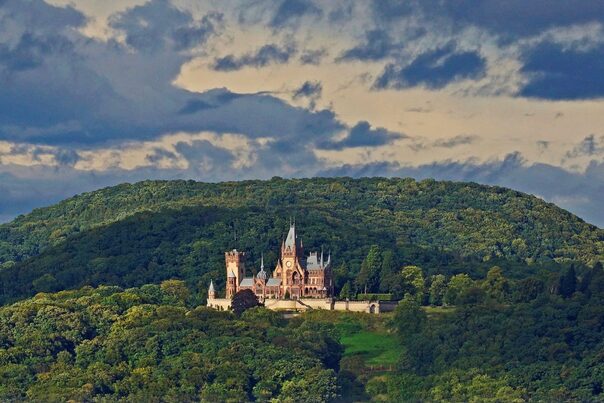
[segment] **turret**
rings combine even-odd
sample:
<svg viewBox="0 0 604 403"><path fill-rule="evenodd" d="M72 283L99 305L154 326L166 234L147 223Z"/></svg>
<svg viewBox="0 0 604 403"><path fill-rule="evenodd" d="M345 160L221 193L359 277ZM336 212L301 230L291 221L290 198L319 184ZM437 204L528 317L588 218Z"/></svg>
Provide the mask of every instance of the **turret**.
<svg viewBox="0 0 604 403"><path fill-rule="evenodd" d="M213 281L211 281L209 286L208 293L208 299L215 299L216 297L215 289L213 283Z"/></svg>
<svg viewBox="0 0 604 403"><path fill-rule="evenodd" d="M260 270L257 275L256 278L264 282L266 282L268 275L266 271L265 272L264 267L263 254L261 257L261 265Z"/></svg>

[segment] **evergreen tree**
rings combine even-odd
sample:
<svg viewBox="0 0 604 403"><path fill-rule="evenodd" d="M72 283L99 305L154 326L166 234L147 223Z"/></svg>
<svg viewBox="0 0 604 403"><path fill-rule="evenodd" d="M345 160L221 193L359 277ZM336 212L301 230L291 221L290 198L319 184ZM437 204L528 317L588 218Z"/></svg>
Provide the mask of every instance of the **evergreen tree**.
<svg viewBox="0 0 604 403"><path fill-rule="evenodd" d="M350 282L346 282L342 288L339 295L340 299L350 299L352 294Z"/></svg>
<svg viewBox="0 0 604 403"><path fill-rule="evenodd" d="M590 297L604 297L604 268L599 261L592 269L590 272L591 274L589 283L587 286L587 292Z"/></svg>
<svg viewBox="0 0 604 403"><path fill-rule="evenodd" d="M382 256L380 248L378 245L372 245L368 253L361 266L361 269L357 278L357 284L359 289L363 290L364 293L371 292L376 292L379 284L380 272L382 264Z"/></svg>
<svg viewBox="0 0 604 403"><path fill-rule="evenodd" d="M394 254L392 250L385 250L382 254L382 263L380 275L380 292L386 293L388 292L392 292L392 289L397 280L396 265Z"/></svg>
<svg viewBox="0 0 604 403"><path fill-rule="evenodd" d="M564 297L567 298L571 297L576 290L576 282L577 284L575 269L572 263L570 266L560 278L559 289L559 294Z"/></svg>

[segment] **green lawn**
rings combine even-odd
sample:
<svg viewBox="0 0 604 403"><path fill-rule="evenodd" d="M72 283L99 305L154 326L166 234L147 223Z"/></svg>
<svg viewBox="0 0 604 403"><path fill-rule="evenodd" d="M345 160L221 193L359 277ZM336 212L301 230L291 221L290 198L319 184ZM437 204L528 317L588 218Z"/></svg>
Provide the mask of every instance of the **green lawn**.
<svg viewBox="0 0 604 403"><path fill-rule="evenodd" d="M340 340L345 348L344 356L359 355L363 357L366 364L371 365L387 366L396 364L400 353L400 345L398 344L394 335L383 332L360 330L355 333L344 335Z"/></svg>

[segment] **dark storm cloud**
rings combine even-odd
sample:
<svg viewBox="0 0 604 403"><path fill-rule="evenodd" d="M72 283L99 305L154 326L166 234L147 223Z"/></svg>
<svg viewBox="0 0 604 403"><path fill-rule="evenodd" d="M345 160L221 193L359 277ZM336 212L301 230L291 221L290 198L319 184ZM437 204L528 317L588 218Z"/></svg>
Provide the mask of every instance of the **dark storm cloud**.
<svg viewBox="0 0 604 403"><path fill-rule="evenodd" d="M482 28L505 38L514 38L535 35L545 30L557 27L565 27L593 22L600 22L604 20L604 2L598 1L568 0L534 0L530 1L522 0L462 0L454 1L428 0L373 0L372 6L376 20L384 22L395 21L401 18L412 17L420 17L427 21L448 20L455 27L462 29L470 25Z"/></svg>
<svg viewBox="0 0 604 403"><path fill-rule="evenodd" d="M521 58L523 65L521 70L529 80L521 89L519 95L526 97L556 100L566 100L599 98L604 97L604 45L600 45L594 48L584 49L574 49L547 41L525 50Z"/></svg>
<svg viewBox="0 0 604 403"><path fill-rule="evenodd" d="M263 46L253 53L249 53L238 57L231 55L216 59L213 65L213 69L219 71L234 71L239 70L245 67L256 67L254 68L264 67L270 64L283 64L288 62L292 56L296 54L297 51L295 46L291 45L283 47L273 44L269 44Z"/></svg>
<svg viewBox="0 0 604 403"><path fill-rule="evenodd" d="M424 86L431 89L440 89L453 82L465 79L477 79L482 77L486 70L486 61L478 52L457 50L455 44L451 43L443 47L425 52L417 57L409 64L405 66L399 66L393 63L388 64L381 75L374 83L374 87L378 89L391 88L400 89L418 86Z"/></svg>
<svg viewBox="0 0 604 403"><path fill-rule="evenodd" d="M71 42L65 38L59 35L44 37L37 36L31 33L26 32L20 38L17 44L13 47L0 43L0 66L4 67L4 72L18 72L36 68L40 66L48 56L53 55L69 54L73 47Z"/></svg>
<svg viewBox="0 0 604 403"><path fill-rule="evenodd" d="M235 158L232 152L224 148L216 146L206 140L197 140L190 143L180 142L175 145L176 151L186 159L190 165L189 169L195 171L200 170L206 174L215 174L218 172L224 173L232 169L232 164Z"/></svg>
<svg viewBox="0 0 604 403"><path fill-rule="evenodd" d="M77 28L82 26L86 23L87 19L82 13L71 6L60 7L51 5L42 1L5 0L0 2L0 21L0 26L6 26L9 20L24 28L34 29L38 32L51 32L64 31L71 28Z"/></svg>
<svg viewBox="0 0 604 403"><path fill-rule="evenodd" d="M335 150L341 150L345 148L364 147L377 147L389 144L398 139L406 138L409 136L399 133L391 132L383 128L371 128L371 125L365 121L361 121L351 128L346 137L339 141L329 141L321 143L319 148Z"/></svg>
<svg viewBox="0 0 604 403"><path fill-rule="evenodd" d="M309 0L282 0L277 9L270 22L270 26L274 28L280 28L291 23L291 22L296 21L300 18L307 15L322 16L322 10Z"/></svg>
<svg viewBox="0 0 604 403"><path fill-rule="evenodd" d="M226 89L217 89L198 94L172 85L183 65L193 57L184 47L204 44L210 37L218 35L223 25L222 17L213 13L197 19L187 12L173 7L165 0L153 0L143 5L131 8L110 18L113 27L124 35L126 46L112 40L104 42L84 37L72 29L72 25L82 20L71 17L61 25L47 24L43 18L40 23L46 30L37 32L38 22L35 15L29 15L31 29L18 35L19 41L11 43L0 36L0 139L13 142L94 147L109 142L152 139L171 132L193 132L208 131L238 133L254 138L264 136L287 139L304 147L322 138L328 138L344 128L331 111L318 111L294 107L268 94L236 94ZM295 48L268 45L236 62L259 66L275 62L285 62L295 54ZM3 5L4 12L18 13L20 3L8 2ZM47 6L49 13L59 10L56 18L63 16L63 9ZM46 4L39 0L34 0L32 4Z"/></svg>

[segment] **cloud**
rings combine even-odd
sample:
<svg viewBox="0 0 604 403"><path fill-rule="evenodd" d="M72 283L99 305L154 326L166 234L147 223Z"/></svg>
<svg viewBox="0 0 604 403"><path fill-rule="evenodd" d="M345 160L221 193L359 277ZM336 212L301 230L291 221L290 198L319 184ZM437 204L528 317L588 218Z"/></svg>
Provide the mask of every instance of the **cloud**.
<svg viewBox="0 0 604 403"><path fill-rule="evenodd" d="M126 43L135 49L143 51L154 51L168 47L172 47L177 50L184 50L204 43L216 30L216 25L221 23L222 17L218 14L212 14L205 17L200 21L195 21L190 13L182 11L173 6L168 0L152 0L142 5L134 7L110 17L109 26L114 29L124 33Z"/></svg>
<svg viewBox="0 0 604 403"><path fill-rule="evenodd" d="M445 139L439 139L432 143L432 147L449 148L453 148L462 145L466 145L474 143L480 138L474 135L459 135L454 137Z"/></svg>
<svg viewBox="0 0 604 403"><path fill-rule="evenodd" d="M323 88L321 82L317 81L305 81L302 86L294 90L293 99L304 98L314 98L312 99L320 98Z"/></svg>
<svg viewBox="0 0 604 403"><path fill-rule="evenodd" d="M384 89L388 88L399 89L421 86L431 89L440 89L453 82L468 79L478 79L485 75L486 67L486 60L476 51L461 51L456 48L455 44L451 43L443 47L423 53L413 60L410 64L402 67L390 62L374 83L375 89Z"/></svg>
<svg viewBox="0 0 604 403"><path fill-rule="evenodd" d="M377 29L366 32L365 41L352 48L345 51L337 60L341 62L343 61L356 60L366 61L368 60L372 61L384 59L389 56L391 52L396 46L393 42L388 32L382 29Z"/></svg>
<svg viewBox="0 0 604 403"><path fill-rule="evenodd" d="M573 149L568 151L565 155L566 158L588 157L592 157L597 155L604 154L604 136L600 137L598 141L593 133L586 137L577 145Z"/></svg>
<svg viewBox="0 0 604 403"><path fill-rule="evenodd" d="M345 148L366 147L376 147L389 144L396 140L409 137L400 133L391 132L383 128L371 128L371 125L366 121L361 121L351 128L344 139L337 141L326 141L320 144L320 148L335 150L341 150Z"/></svg>
<svg viewBox="0 0 604 403"><path fill-rule="evenodd" d="M198 93L185 90L173 84L183 65L197 54L197 49L219 34L223 26L222 17L212 12L196 19L187 11L175 8L166 0L151 0L143 5L131 8L109 18L111 27L124 35L124 44L112 39L103 41L85 37L72 29L75 23L82 23L83 19L70 17L63 25L46 23L46 16L29 15L31 31L15 33L16 41L9 41L7 36L0 37L0 139L11 142L65 146L96 147L107 143L155 139L167 133L212 131L219 133L238 133L251 137L270 137L309 147L320 138L326 139L339 132L345 127L331 111L316 111L293 106L269 94L236 94L224 88ZM247 64L258 66L289 60L296 52L293 46L266 45L254 53L233 60L240 65ZM63 15L63 9L48 6L43 12L58 12L57 19ZM16 7L21 3L6 2L2 7ZM45 27L43 31L35 31L38 25ZM35 0L31 4L44 3Z"/></svg>
<svg viewBox="0 0 604 403"><path fill-rule="evenodd" d="M521 0L462 0L451 2L436 0L379 0L372 2L372 7L376 20L383 22L397 21L403 18L416 17L420 16L426 21L431 22L438 21L441 25L445 21L449 21L452 26L460 30L473 26L484 29L505 39L532 36L552 28L561 27L568 27L576 25L601 22L604 18L604 3L597 1L569 0L535 0L528 2Z"/></svg>
<svg viewBox="0 0 604 403"><path fill-rule="evenodd" d="M212 175L212 177L222 177L232 170L235 157L231 151L225 148L216 146L207 140L196 140L191 143L181 142L175 145L175 150L189 162L189 169L197 173L201 172L205 175Z"/></svg>
<svg viewBox="0 0 604 403"><path fill-rule="evenodd" d="M521 58L523 64L521 71L528 79L519 92L519 96L555 100L567 100L600 98L604 97L604 44L586 49L578 49L547 41L544 41L533 47L527 48Z"/></svg>
<svg viewBox="0 0 604 403"><path fill-rule="evenodd" d="M270 22L270 26L274 28L279 28L296 21L305 16L322 16L322 10L309 0L282 0L277 9Z"/></svg>
<svg viewBox="0 0 604 403"><path fill-rule="evenodd" d="M269 44L263 46L253 53L248 53L239 57L233 55L229 55L216 59L212 66L213 69L217 71L234 71L239 70L245 67L253 67L257 68L264 67L270 64L283 64L288 62L292 56L296 54L297 50L295 46L291 45L283 47L273 44Z"/></svg>
<svg viewBox="0 0 604 403"><path fill-rule="evenodd" d="M322 60L328 53L326 49L322 48L323 49L309 50L305 50L300 56L299 60L302 65L316 65L320 64Z"/></svg>

